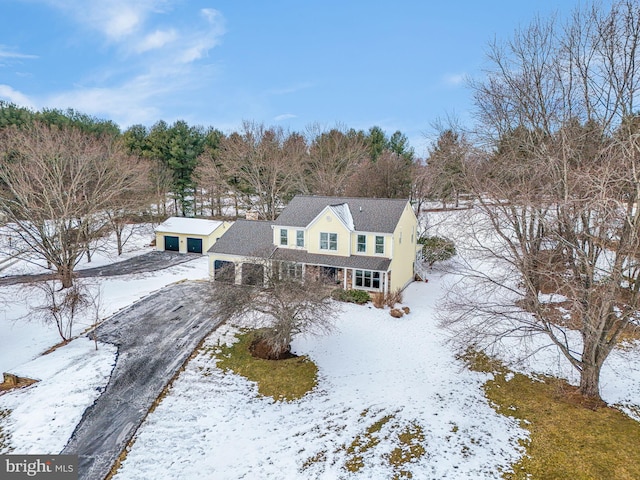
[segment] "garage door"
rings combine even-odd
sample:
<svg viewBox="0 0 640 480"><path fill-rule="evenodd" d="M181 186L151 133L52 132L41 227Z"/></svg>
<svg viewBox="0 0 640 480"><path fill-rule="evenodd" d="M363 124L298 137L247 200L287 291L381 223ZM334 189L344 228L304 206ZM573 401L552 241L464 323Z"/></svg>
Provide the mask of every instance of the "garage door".
<svg viewBox="0 0 640 480"><path fill-rule="evenodd" d="M214 265L214 279L217 281L229 283L235 283L235 264L232 262L219 260L215 260Z"/></svg>
<svg viewBox="0 0 640 480"><path fill-rule="evenodd" d="M264 281L264 269L263 265L259 264L243 263L241 269L241 279L243 285L263 285Z"/></svg>
<svg viewBox="0 0 640 480"><path fill-rule="evenodd" d="M191 238L187 238L187 251L191 253L202 253L203 249L202 245L203 245L202 239Z"/></svg>
<svg viewBox="0 0 640 480"><path fill-rule="evenodd" d="M168 251L179 251L179 237L175 236L164 236L165 250Z"/></svg>

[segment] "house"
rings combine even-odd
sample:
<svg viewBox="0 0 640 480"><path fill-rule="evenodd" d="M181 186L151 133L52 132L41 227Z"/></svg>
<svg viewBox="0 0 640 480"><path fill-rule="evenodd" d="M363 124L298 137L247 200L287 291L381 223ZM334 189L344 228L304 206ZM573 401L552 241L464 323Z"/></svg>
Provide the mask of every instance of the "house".
<svg viewBox="0 0 640 480"><path fill-rule="evenodd" d="M240 284L252 284L260 282L265 258L281 263L288 275L313 275L341 288L387 292L403 288L413 280L417 246L417 220L409 201L397 199L349 198L300 195L293 198L276 220L271 222L239 220L234 223L219 241L208 250L210 273L214 280L231 281Z"/></svg>
<svg viewBox="0 0 640 480"><path fill-rule="evenodd" d="M159 251L173 251L183 253L205 253L229 228L232 223L213 220L179 217L171 217L155 228L156 240L156 249Z"/></svg>

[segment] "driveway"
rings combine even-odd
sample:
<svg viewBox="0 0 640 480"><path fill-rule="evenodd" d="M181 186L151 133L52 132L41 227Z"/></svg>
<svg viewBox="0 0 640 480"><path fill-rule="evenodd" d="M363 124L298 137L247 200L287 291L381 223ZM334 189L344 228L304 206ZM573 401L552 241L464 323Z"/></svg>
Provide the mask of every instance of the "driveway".
<svg viewBox="0 0 640 480"><path fill-rule="evenodd" d="M77 278L113 276L141 273L162 270L183 263L188 262L201 257L197 254L183 254L172 252L167 252L153 251L146 254L141 255L125 260L100 267L81 269L74 272ZM55 273L42 273L44 274L24 275L19 275L0 277L0 286L47 280L57 277Z"/></svg>
<svg viewBox="0 0 640 480"><path fill-rule="evenodd" d="M98 329L98 338L100 342L112 343L118 347L117 360L109 382L104 391L92 406L87 409L68 443L61 454L79 454L79 480L103 480L120 454L139 427L150 408L169 381L176 373L203 338L221 323L219 319L213 319L209 313L210 285L206 282L185 282L166 287L107 320Z"/></svg>

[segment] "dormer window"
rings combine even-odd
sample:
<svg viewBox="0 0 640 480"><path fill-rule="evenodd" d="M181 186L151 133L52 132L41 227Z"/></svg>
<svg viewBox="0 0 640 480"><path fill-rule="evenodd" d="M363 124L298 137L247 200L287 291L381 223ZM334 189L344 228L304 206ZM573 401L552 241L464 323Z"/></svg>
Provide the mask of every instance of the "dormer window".
<svg viewBox="0 0 640 480"><path fill-rule="evenodd" d="M302 248L304 247L304 231L302 230L297 230L296 235L296 246Z"/></svg>
<svg viewBox="0 0 640 480"><path fill-rule="evenodd" d="M288 233L287 229L281 229L280 232L280 245L284 245L284 246L288 245Z"/></svg>
<svg viewBox="0 0 640 480"><path fill-rule="evenodd" d="M362 253L366 252L366 235L357 235L357 252Z"/></svg>
<svg viewBox="0 0 640 480"><path fill-rule="evenodd" d="M384 254L384 237L382 236L376 236L375 239L375 253L378 254Z"/></svg>
<svg viewBox="0 0 640 480"><path fill-rule="evenodd" d="M331 233L322 232L320 235L320 250L326 250L337 251L337 233Z"/></svg>

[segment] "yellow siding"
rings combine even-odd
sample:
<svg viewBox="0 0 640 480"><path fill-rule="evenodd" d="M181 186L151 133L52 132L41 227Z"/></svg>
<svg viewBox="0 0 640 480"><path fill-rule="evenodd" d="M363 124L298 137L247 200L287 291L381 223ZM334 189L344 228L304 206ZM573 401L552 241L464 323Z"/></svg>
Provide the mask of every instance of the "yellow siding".
<svg viewBox="0 0 640 480"><path fill-rule="evenodd" d="M414 264L416 255L417 233L417 219L409 203L408 202L393 235L393 256L390 267L391 273L391 279L390 290L402 289L414 279Z"/></svg>
<svg viewBox="0 0 640 480"><path fill-rule="evenodd" d="M306 240L307 246L307 251L311 253L347 256L351 255L351 236L350 232L338 217L331 211L325 210L315 221L310 224L306 232L307 236ZM337 250L320 250L320 234L323 233L333 233L337 234Z"/></svg>
<svg viewBox="0 0 640 480"><path fill-rule="evenodd" d="M392 252L393 239L391 235L379 233L378 234L372 233L356 232L351 233L351 251L353 255L376 256L388 258L391 258ZM380 254L375 253L375 242L376 236L383 236L384 240L384 252ZM359 235L365 235L366 239L366 252L358 252L357 247Z"/></svg>
<svg viewBox="0 0 640 480"><path fill-rule="evenodd" d="M297 231L301 230L304 231L304 228L290 228L278 226L273 227L273 245L282 248L306 248L307 240L307 235L305 231L304 247L297 247ZM281 231L283 229L287 230L287 246L280 243L281 237L280 239Z"/></svg>

